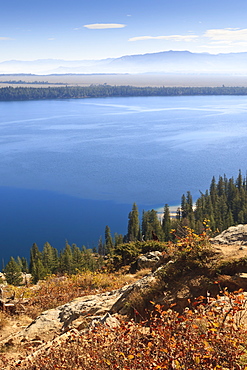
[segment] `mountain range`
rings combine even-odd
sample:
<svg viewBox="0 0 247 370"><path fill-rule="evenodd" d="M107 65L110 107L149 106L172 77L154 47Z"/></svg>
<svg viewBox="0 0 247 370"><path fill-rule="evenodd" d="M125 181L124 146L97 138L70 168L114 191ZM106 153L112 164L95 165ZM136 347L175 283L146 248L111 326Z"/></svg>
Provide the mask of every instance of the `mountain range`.
<svg viewBox="0 0 247 370"><path fill-rule="evenodd" d="M247 75L247 52L237 53L216 54L202 53L194 53L187 51L174 51L170 50L156 53L141 54L133 55L128 55L117 58L112 58L97 60L73 60L73 61L57 59L42 59L31 61L25 61L15 60L0 62L0 74L28 74L26 73L43 75L54 74L107 74L111 73L115 74L160 73L182 73L186 74L190 73L199 74L218 74L227 73L239 75Z"/></svg>

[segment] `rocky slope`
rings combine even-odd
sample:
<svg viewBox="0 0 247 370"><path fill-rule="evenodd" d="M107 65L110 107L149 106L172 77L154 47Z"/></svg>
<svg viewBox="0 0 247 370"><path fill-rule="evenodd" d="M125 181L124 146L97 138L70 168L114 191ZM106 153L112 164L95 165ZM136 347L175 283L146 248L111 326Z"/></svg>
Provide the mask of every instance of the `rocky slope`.
<svg viewBox="0 0 247 370"><path fill-rule="evenodd" d="M212 248L208 256L208 261L201 267L194 267L185 274L182 269L178 274L178 261L171 256L165 258L160 267L151 273L134 283L117 290L105 293L85 296L74 300L56 308L44 312L28 325L19 329L17 325L10 335L1 336L0 343L3 347L16 349L16 354L19 350L24 357L18 366L23 366L34 357L38 356L40 352L44 351L48 353L51 346L58 346L61 341L65 341L72 335L76 336L84 330L89 330L100 323L114 328L129 310L131 299L135 296L137 306L143 304L142 298L145 294L150 301L150 294L154 295L152 299L163 304L177 303L177 309L183 309L192 298L205 293L217 294L221 288L227 287L231 290L242 288L247 291L247 225L239 225L230 228L212 240ZM165 282L164 272L174 273ZM14 368L9 365L5 370ZM217 284L213 283L217 276ZM140 292L147 292L141 296Z"/></svg>

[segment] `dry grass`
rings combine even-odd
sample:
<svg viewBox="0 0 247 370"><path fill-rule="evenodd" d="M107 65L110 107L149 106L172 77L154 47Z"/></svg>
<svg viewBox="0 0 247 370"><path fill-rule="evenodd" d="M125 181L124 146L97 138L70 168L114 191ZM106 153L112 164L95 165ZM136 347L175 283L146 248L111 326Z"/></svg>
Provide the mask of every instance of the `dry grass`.
<svg viewBox="0 0 247 370"><path fill-rule="evenodd" d="M15 298L21 302L19 303L29 301L25 308L25 314L34 319L42 312L48 309L54 308L64 304L78 297L87 295L103 293L103 292L118 289L125 285L133 282L137 279L134 275L111 273L98 273L86 272L75 275L58 277L54 276L51 276L35 285L18 287L8 286L5 291L5 296L10 296L15 292Z"/></svg>

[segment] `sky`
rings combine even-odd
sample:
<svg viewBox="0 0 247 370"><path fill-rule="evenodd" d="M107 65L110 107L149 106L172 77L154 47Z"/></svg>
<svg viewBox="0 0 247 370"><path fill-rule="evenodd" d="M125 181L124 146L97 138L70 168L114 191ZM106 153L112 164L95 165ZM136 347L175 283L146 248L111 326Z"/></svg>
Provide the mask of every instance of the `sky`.
<svg viewBox="0 0 247 370"><path fill-rule="evenodd" d="M15 60L57 59L76 60L114 58L126 55L151 53L172 50L186 50L199 53L208 52L213 54L235 52L247 52L247 0L107 0L38 0L0 0L0 61Z"/></svg>

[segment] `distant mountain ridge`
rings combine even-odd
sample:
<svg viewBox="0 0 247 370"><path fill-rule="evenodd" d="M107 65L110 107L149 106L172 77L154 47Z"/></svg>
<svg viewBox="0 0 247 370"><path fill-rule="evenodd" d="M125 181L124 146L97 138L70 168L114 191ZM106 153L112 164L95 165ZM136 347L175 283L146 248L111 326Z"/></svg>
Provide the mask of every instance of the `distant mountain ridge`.
<svg viewBox="0 0 247 370"><path fill-rule="evenodd" d="M68 73L81 74L110 73L194 73L198 74L213 73L220 73L243 74L247 75L247 52L222 54L194 53L187 51L175 51L171 50L156 53L152 53L131 55L127 55L117 58L110 58L99 60L72 60L72 61L57 59L42 59L31 61L25 61L13 60L0 62L0 74L15 74L22 73L45 74L70 74Z"/></svg>

